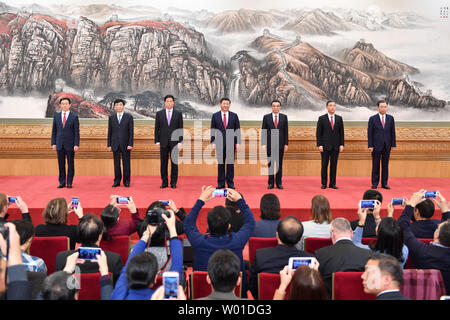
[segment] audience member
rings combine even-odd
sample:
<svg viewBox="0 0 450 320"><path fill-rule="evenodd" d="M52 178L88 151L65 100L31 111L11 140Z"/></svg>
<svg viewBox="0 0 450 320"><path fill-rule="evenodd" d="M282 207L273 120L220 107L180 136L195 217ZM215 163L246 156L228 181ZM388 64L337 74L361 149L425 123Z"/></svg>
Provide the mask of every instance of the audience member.
<svg viewBox="0 0 450 320"><path fill-rule="evenodd" d="M20 237L20 241L22 256L23 263L27 271L34 272L41 272L47 275L47 268L44 261L41 258L29 255L29 250L31 246L33 240L34 234L34 226L30 221L21 219L23 220L15 220L11 222L15 224L18 233Z"/></svg>
<svg viewBox="0 0 450 320"><path fill-rule="evenodd" d="M389 254L396 258L402 265L404 267L407 260L409 251L407 246L404 243L403 232L398 223L393 217L384 217L376 227L376 240L367 245L362 244L362 236L367 214L367 209L358 208L359 221L358 224L353 234L353 243L359 247L378 252Z"/></svg>
<svg viewBox="0 0 450 320"><path fill-rule="evenodd" d="M363 237L372 238L376 237L376 226L381 220L380 214L381 206L381 205L374 208L376 209L369 209L366 220L363 230ZM381 204L383 201L383 197L381 193L376 190L368 189L363 195L363 200L378 200ZM356 229L359 220L352 220L351 223L352 230Z"/></svg>
<svg viewBox="0 0 450 320"><path fill-rule="evenodd" d="M260 204L261 220L257 221L254 228L252 236L253 237L274 238L277 230L277 226L280 220L281 214L280 207L280 203L278 198L275 194L269 193L261 197Z"/></svg>
<svg viewBox="0 0 450 320"><path fill-rule="evenodd" d="M302 223L296 217L290 216L279 222L277 229L276 236L278 243L277 247L269 247L256 250L255 256L252 264L250 268L249 283L249 288L254 298L258 299L258 273L278 273L289 262L289 258L294 257L313 257L313 255L304 251L298 250L296 246L302 237L303 231Z"/></svg>
<svg viewBox="0 0 450 320"><path fill-rule="evenodd" d="M27 278L27 273L24 265L23 264L20 245L20 238L13 223L0 223L0 297L4 295L4 299L9 300L31 300L32 291L31 284Z"/></svg>
<svg viewBox="0 0 450 320"><path fill-rule="evenodd" d="M159 269L156 257L151 253L144 251L147 244L152 235L155 231L157 227L152 225L148 225L141 238L137 243L130 255L126 264L122 271L111 296L111 300L149 300L155 292L155 287L156 277ZM165 213L161 215L166 223L169 232L170 242L170 249L172 257L172 263L170 271L177 271L180 275L180 279L183 271L182 242L177 237L175 221L176 221L174 211L169 211L171 216L167 217Z"/></svg>
<svg viewBox="0 0 450 320"><path fill-rule="evenodd" d="M431 219L434 214L435 208L433 201L435 201L440 209L442 214L444 214L450 210L447 203L440 193L436 195L439 199L439 201L427 199L424 201L417 204L414 211L413 221L410 226L412 231L416 238L433 238L434 232L441 221L436 219Z"/></svg>
<svg viewBox="0 0 450 320"><path fill-rule="evenodd" d="M335 272L350 271L363 271L365 265L371 254L370 250L363 249L356 246L352 241L353 232L348 220L344 218L336 218L331 222L330 231L333 245L321 248L315 251L315 255L320 265L319 270L326 285L328 297L331 298L332 280L332 274Z"/></svg>
<svg viewBox="0 0 450 320"><path fill-rule="evenodd" d="M406 199L406 206L398 220L399 224L403 231L405 243L409 250L409 254L414 268L423 269L437 269L441 271L446 289L447 295L450 295L450 211L443 212L442 221L435 230L433 237L433 241L428 245L418 240L411 231L410 221L414 213L414 209L420 202L424 201L425 190L422 189L412 195L410 200ZM443 196L440 201L445 201Z"/></svg>
<svg viewBox="0 0 450 320"><path fill-rule="evenodd" d="M249 239L255 226L255 222L253 214L243 198L238 192L232 189L227 188L227 198L237 203L244 217L244 223L238 232L229 232L230 212L222 206L217 206L207 213L207 222L210 233L204 234L200 233L196 225L197 218L200 211L206 202L212 199L212 194L215 189L213 186L203 187L201 195L184 221L184 226L186 234L194 250L194 257L193 270L207 271L207 267L209 259L214 252L219 249L230 249L233 253L237 255L241 263L241 270L244 275L246 273L243 258L242 251ZM247 297L247 283L245 275L242 280L243 293L243 297Z"/></svg>
<svg viewBox="0 0 450 320"><path fill-rule="evenodd" d="M153 294L151 298L151 300L165 300L165 290L164 286L159 286ZM183 288L180 284L178 287L178 297L176 298L169 298L169 300L187 300L187 298Z"/></svg>
<svg viewBox="0 0 450 320"><path fill-rule="evenodd" d="M311 205L311 211L312 221L307 221L302 223L304 230L303 235L301 241L296 245L300 250L304 250L304 243L305 239L309 237L322 238L330 238L330 224L332 220L332 216L329 201L325 196L321 195L317 195L312 198Z"/></svg>
<svg viewBox="0 0 450 320"><path fill-rule="evenodd" d="M67 225L68 215L73 212L77 215L80 220L83 216L83 209L80 202L76 208L72 208L72 204L68 204L64 198L56 198L49 201L43 213L45 224L36 225L35 234L36 237L43 237L66 236L70 238L70 249L75 250L75 243L78 242L78 225Z"/></svg>
<svg viewBox="0 0 450 320"><path fill-rule="evenodd" d="M139 214L135 204L132 197L131 197L126 205L131 214L131 221L127 219L120 219L121 208L118 207L117 198L120 196L115 195L111 196L111 201L109 205L104 208L101 214L101 218L103 222L105 227L105 231L103 236L103 240L112 240L113 236L127 235L128 236L132 234L137 231L137 225L139 221Z"/></svg>
<svg viewBox="0 0 450 320"><path fill-rule="evenodd" d="M241 268L239 259L230 249L219 249L212 254L208 262L208 274L206 278L207 283L211 285L213 290L209 296L197 299L198 300L239 300L234 291L236 287L240 285L241 281Z"/></svg>
<svg viewBox="0 0 450 320"><path fill-rule="evenodd" d="M22 199L20 196L14 197L16 198L15 202L10 203L9 200L9 196L2 193L0 193L0 223L5 223L10 215L7 212L10 205L14 204L18 207L22 214L22 219L27 220L31 222L31 217L28 211L28 209L27 205Z"/></svg>
<svg viewBox="0 0 450 320"><path fill-rule="evenodd" d="M93 214L89 214L82 217L79 222L79 237L82 247L91 247L98 248L102 238L104 226L102 220ZM109 269L113 276L113 280L117 279L122 269L122 261L120 255L116 253L108 251L104 251L106 255ZM86 260L82 263L77 264L81 273L95 273L99 272L99 264L93 260ZM55 266L55 271L59 271L63 269L66 264L67 258L73 254L76 250L70 250L68 251L64 251L57 254Z"/></svg>
<svg viewBox="0 0 450 320"><path fill-rule="evenodd" d="M295 271L290 269L287 264L280 272L280 285L274 294L273 300L284 300L287 287L291 284L289 296L289 300L327 300L326 288L318 269L319 265L317 262L313 268L306 266L300 266Z"/></svg>
<svg viewBox="0 0 450 320"><path fill-rule="evenodd" d="M400 294L400 287L403 281L403 272L402 267L397 259L390 255L380 253L376 253L369 259L365 266L365 270L361 277L363 281L364 292L376 295L376 300L412 300Z"/></svg>
<svg viewBox="0 0 450 320"><path fill-rule="evenodd" d="M236 202L232 202L227 197L225 200L225 207L229 210L231 215L230 222L230 232L238 232L244 223L244 220L243 215L239 208L239 207ZM240 192L241 196L243 195Z"/></svg>

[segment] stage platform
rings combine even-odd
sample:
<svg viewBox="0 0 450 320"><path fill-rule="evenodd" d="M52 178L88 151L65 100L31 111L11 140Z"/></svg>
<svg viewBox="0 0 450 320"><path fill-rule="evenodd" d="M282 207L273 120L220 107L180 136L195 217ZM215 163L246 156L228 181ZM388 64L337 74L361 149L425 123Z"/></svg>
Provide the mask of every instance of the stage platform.
<svg viewBox="0 0 450 320"><path fill-rule="evenodd" d="M151 176L133 176L130 188L120 187L112 189L113 177L109 176L75 176L72 189L57 189L58 181L57 176L0 176L0 192L13 196L21 196L28 206L34 225L43 223L42 213L46 205L52 198L63 197L70 202L72 196L78 196L84 209L84 214L91 213L100 214L103 208L109 203L110 195L115 194L122 196L132 196L139 210L141 219L149 204L156 200L173 199L178 207L183 207L188 212L200 195L202 185L217 185L216 177L203 177L181 176L176 189L160 189L161 181L159 177ZM267 177L261 176L237 176L235 180L236 190L242 193L246 201L254 214L256 220L260 219L259 202L264 193L274 193L279 197L282 209L282 217L292 215L298 217L302 221L310 220L311 198L319 193L325 196L330 200L333 217L344 217L350 220L357 219L357 206L365 190L371 187L370 177L337 177L337 184L340 189L321 189L320 177L300 176L289 176L283 178L283 190L275 189L267 190ZM450 200L450 180L446 178L390 178L389 183L391 190L377 188L384 196L381 215L386 216L386 204L394 197L410 196L421 188L429 190L439 190L446 198ZM203 233L206 229L206 213L215 206L224 204L224 198L216 198L206 203L199 217L197 225ZM10 220L20 218L20 212L14 204L9 208ZM76 224L78 219L75 214L69 214L69 223ZM121 215L121 219L130 219L130 213L125 208ZM396 218L401 214L401 208L396 208L394 216ZM440 219L440 212L438 208L435 213L436 218Z"/></svg>

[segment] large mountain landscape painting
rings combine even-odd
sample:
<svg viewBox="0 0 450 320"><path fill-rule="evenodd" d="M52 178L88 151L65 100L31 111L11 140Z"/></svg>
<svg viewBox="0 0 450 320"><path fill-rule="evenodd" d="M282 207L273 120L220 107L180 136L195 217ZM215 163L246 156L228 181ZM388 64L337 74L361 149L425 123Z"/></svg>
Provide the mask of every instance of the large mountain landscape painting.
<svg viewBox="0 0 450 320"><path fill-rule="evenodd" d="M218 110L221 97L231 98L231 110L237 112L242 120L261 120L263 114L269 112L271 100L278 99L290 120L311 121L324 112L326 100L335 100L338 106L337 112L347 120L365 121L376 112L376 101L386 98L397 121L450 121L450 85L448 74L450 63L449 19L443 16L438 5L426 9L390 7L387 1L374 1L362 8L361 1L343 1L317 1L317 7L303 7L300 1L291 1L291 7L270 8L245 6L245 1L236 2L236 8L223 10L216 8L213 1L201 8L181 1L174 7L161 2L117 1L113 4L54 1L45 0L38 3L28 3L17 1L0 2L0 118L49 118L59 109L58 100L65 95L72 99L72 108L83 118L105 119L114 111L113 102L117 97L126 100L126 109L137 119L154 119L156 112L163 107L163 98L167 93L176 96L176 107L182 111L185 119L210 119L212 113Z"/></svg>

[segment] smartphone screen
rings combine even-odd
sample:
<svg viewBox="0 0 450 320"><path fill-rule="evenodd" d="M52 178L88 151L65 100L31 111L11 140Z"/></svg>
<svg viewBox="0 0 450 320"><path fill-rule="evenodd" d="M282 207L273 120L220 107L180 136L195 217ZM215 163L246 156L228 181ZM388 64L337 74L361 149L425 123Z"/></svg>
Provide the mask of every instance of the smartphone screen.
<svg viewBox="0 0 450 320"><path fill-rule="evenodd" d="M120 204L128 204L130 198L128 197L118 197L117 199L117 203Z"/></svg>
<svg viewBox="0 0 450 320"><path fill-rule="evenodd" d="M79 198L77 197L72 197L72 206L75 210L78 206L79 202Z"/></svg>
<svg viewBox="0 0 450 320"><path fill-rule="evenodd" d="M17 199L17 197L9 197L8 199L9 203L15 203Z"/></svg>
<svg viewBox="0 0 450 320"><path fill-rule="evenodd" d="M436 198L437 196L437 192L435 191L427 191L424 196L426 198Z"/></svg>
<svg viewBox="0 0 450 320"><path fill-rule="evenodd" d="M100 248L90 247L81 247L79 248L78 249L79 255L78 259L91 260L97 260L97 259L96 255L100 255L101 251L101 249Z"/></svg>
<svg viewBox="0 0 450 320"><path fill-rule="evenodd" d="M213 192L212 196L215 197L227 197L227 190L225 189L215 189Z"/></svg>
<svg viewBox="0 0 450 320"><path fill-rule="evenodd" d="M363 209L374 209L376 203L375 200L361 200L360 203L360 208Z"/></svg>
<svg viewBox="0 0 450 320"><path fill-rule="evenodd" d="M403 198L393 198L392 201L392 205L403 205Z"/></svg>
<svg viewBox="0 0 450 320"><path fill-rule="evenodd" d="M177 298L178 296L178 283L179 279L178 275L173 274L173 275L163 275L164 295L164 299Z"/></svg>
<svg viewBox="0 0 450 320"><path fill-rule="evenodd" d="M307 265L305 266L309 266L312 262L312 259L310 258L302 259L293 259L292 264L292 265L291 269L294 270L300 266Z"/></svg>

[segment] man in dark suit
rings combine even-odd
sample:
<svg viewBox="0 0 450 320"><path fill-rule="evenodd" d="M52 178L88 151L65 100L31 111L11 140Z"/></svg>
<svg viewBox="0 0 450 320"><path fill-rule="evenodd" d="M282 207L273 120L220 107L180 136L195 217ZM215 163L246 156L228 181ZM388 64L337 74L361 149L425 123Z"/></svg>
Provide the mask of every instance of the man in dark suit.
<svg viewBox="0 0 450 320"><path fill-rule="evenodd" d="M288 263L290 257L313 257L313 255L302 250L298 250L296 246L303 234L303 225L296 217L290 216L279 222L276 235L279 244L275 247L269 247L256 250L254 261L250 267L249 286L253 296L256 300L258 297L258 273L279 273Z"/></svg>
<svg viewBox="0 0 450 320"><path fill-rule="evenodd" d="M236 113L229 111L231 101L227 98L222 98L220 101L220 105L221 111L217 112L212 115L211 126L211 142L214 150L215 150L218 163L218 189L225 188L225 180L228 187L234 189L234 161L236 148L240 146L241 140L239 119ZM225 162L226 164L226 173L225 170Z"/></svg>
<svg viewBox="0 0 450 320"><path fill-rule="evenodd" d="M125 101L121 99L116 99L114 102L114 106L116 114L110 116L108 120L108 135L107 146L109 151L113 151L114 165L114 182L112 187L118 187L122 179L122 172L120 162L122 157L123 175L123 184L126 188L130 186L130 181L131 171L130 162L131 150L133 149L134 133L134 121L131 114L124 112Z"/></svg>
<svg viewBox="0 0 450 320"><path fill-rule="evenodd" d="M400 287L403 282L403 270L401 265L397 259L390 255L381 253L374 253L365 265L365 271L361 277L363 281L364 292L370 294L376 295L376 300L411 300L400 293Z"/></svg>
<svg viewBox="0 0 450 320"><path fill-rule="evenodd" d="M287 115L280 113L281 103L279 100L273 100L271 104L272 108L272 113L266 114L263 118L261 138L261 142L263 149L266 149L268 160L268 189L273 189L274 185L274 168L276 165L276 177L275 182L278 189L283 189L282 182L282 167L284 154L288 149L288 120Z"/></svg>
<svg viewBox="0 0 450 320"><path fill-rule="evenodd" d="M349 221L344 218L337 218L331 222L330 228L331 238L333 245L322 248L315 251L315 255L319 263L319 271L321 274L325 284L329 298L332 296L332 276L334 272L357 271L363 271L368 260L372 254L371 250L369 250L357 247L352 241L353 233Z"/></svg>
<svg viewBox="0 0 450 320"><path fill-rule="evenodd" d="M162 182L160 188L164 188L168 187L168 161L170 156L171 163L170 188L176 188L178 176L178 155L182 148L183 134L183 117L181 112L174 109L175 100L172 95L166 95L164 99L165 108L157 112L155 122L155 129L154 134L155 138L155 142L158 146L160 153L160 171Z"/></svg>
<svg viewBox="0 0 450 320"><path fill-rule="evenodd" d="M59 184L58 188L62 188L65 187L67 181L67 188L72 188L72 184L74 175L74 158L75 154L79 149L79 143L80 139L79 132L79 120L77 115L71 112L70 113L71 102L69 98L62 98L60 101L61 112L55 113L53 123L51 141L52 149L57 151L59 171ZM67 176L65 164L66 159L67 157Z"/></svg>
<svg viewBox="0 0 450 320"><path fill-rule="evenodd" d="M102 239L103 229L104 225L101 219L93 214L89 214L82 217L79 223L79 236L82 247L89 247L98 248ZM112 274L113 282L117 281L123 266L120 255L116 253L108 251L104 251L107 258L108 269ZM77 251L75 250L71 250L67 251L63 251L58 253L56 257L55 268L55 272L57 271L64 270L67 258ZM77 265L80 269L80 273L95 273L99 272L99 265L95 261L85 260L84 263L78 263Z"/></svg>
<svg viewBox="0 0 450 320"><path fill-rule="evenodd" d="M328 164L330 163L330 177L329 188L338 189L336 185L336 178L337 164L339 153L344 150L344 126L342 117L335 114L336 108L336 103L333 101L328 101L326 105L327 110L327 114L320 116L317 123L316 132L316 137L317 145L321 154L322 163L321 164L321 189L326 189L327 183Z"/></svg>
<svg viewBox="0 0 450 320"><path fill-rule="evenodd" d="M385 189L391 189L388 185L388 168L391 149L396 148L396 137L394 117L387 114L388 105L386 101L380 99L377 103L379 113L369 118L367 136L368 134L368 147L372 154L372 188L376 189L380 180L380 158L381 160L381 186Z"/></svg>

